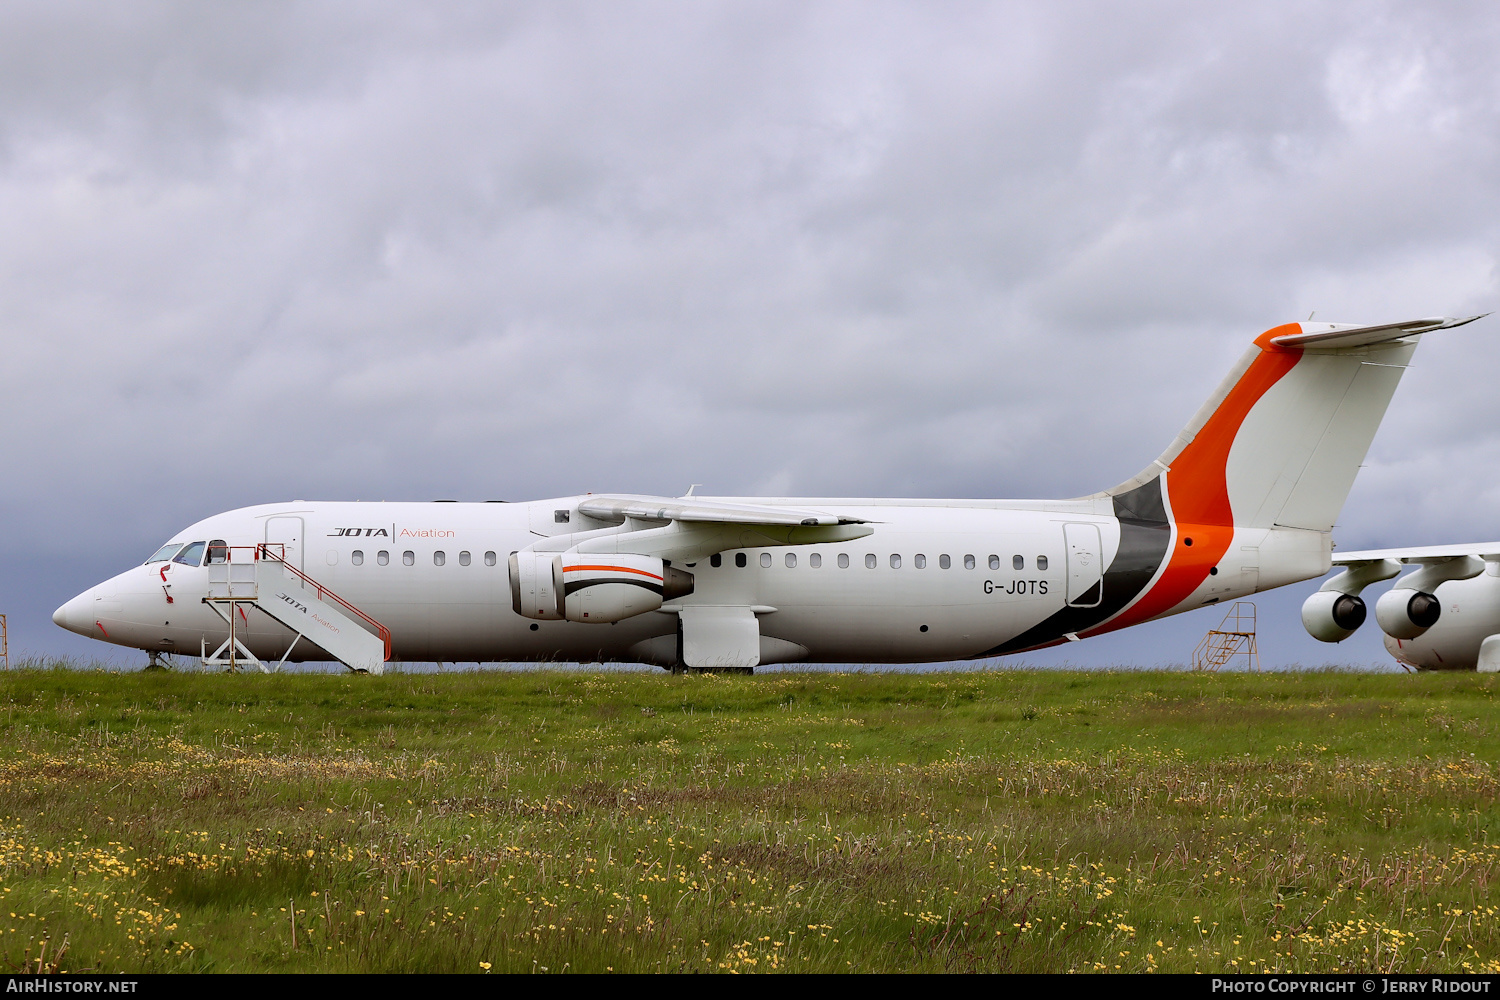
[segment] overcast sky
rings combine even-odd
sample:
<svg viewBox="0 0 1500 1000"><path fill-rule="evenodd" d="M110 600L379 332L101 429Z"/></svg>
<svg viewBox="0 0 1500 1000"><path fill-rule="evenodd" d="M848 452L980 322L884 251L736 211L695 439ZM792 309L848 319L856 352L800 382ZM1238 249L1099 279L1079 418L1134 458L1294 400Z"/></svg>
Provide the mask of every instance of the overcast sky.
<svg viewBox="0 0 1500 1000"><path fill-rule="evenodd" d="M286 499L526 499L589 491L794 495L1036 497L1086 494L1131 476L1163 450L1255 334L1293 319L1374 322L1495 309L1500 231L1500 13L1492 4L912 3L74 4L49 0L0 6L0 611L10 614L13 651L139 658L62 631L46 616L74 593L141 560L184 524L227 508ZM1500 317L1427 338L1396 397L1334 536L1343 548L1500 538ZM1262 600L1262 644L1271 662L1387 661L1372 626L1338 650L1307 640L1295 615L1310 583ZM1072 663L1183 662L1212 612L1068 649Z"/></svg>

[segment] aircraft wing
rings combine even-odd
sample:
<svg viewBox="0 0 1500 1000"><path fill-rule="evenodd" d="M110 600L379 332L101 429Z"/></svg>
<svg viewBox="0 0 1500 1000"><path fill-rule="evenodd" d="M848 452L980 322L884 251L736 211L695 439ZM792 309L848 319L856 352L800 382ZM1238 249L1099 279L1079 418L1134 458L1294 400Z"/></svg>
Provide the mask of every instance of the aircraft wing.
<svg viewBox="0 0 1500 1000"><path fill-rule="evenodd" d="M597 520L620 524L627 518L652 521L700 522L775 526L825 526L866 523L861 519L842 517L819 511L789 507L750 505L687 497L677 499L649 496L619 495L594 495L577 507L581 513Z"/></svg>
<svg viewBox="0 0 1500 1000"><path fill-rule="evenodd" d="M690 561L735 548L839 543L870 535L876 529L864 520L805 508L735 503L695 497L674 498L627 495L591 495L577 505L581 514L612 527L539 539L527 548L533 552L572 551L602 554L630 553L680 561Z"/></svg>
<svg viewBox="0 0 1500 1000"><path fill-rule="evenodd" d="M1336 566L1348 566L1389 560L1404 564L1424 564L1471 556L1486 560L1500 560L1500 541L1478 543L1356 551L1344 553L1335 552L1331 563Z"/></svg>

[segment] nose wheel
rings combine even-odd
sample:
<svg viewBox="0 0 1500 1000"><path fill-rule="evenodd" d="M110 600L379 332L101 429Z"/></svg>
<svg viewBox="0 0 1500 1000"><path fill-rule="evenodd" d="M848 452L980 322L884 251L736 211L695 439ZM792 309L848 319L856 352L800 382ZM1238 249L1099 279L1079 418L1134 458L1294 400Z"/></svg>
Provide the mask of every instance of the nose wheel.
<svg viewBox="0 0 1500 1000"><path fill-rule="evenodd" d="M150 671L166 671L172 668L173 664L168 660L164 659L164 655L156 651L148 651L149 660L143 670Z"/></svg>

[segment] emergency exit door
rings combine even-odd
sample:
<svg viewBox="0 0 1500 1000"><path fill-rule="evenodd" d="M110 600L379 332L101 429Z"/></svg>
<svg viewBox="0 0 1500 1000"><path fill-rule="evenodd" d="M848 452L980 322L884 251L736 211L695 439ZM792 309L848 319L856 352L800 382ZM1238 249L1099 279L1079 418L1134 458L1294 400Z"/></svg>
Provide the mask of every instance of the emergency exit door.
<svg viewBox="0 0 1500 1000"><path fill-rule="evenodd" d="M1064 525L1067 576L1066 601L1070 607L1094 607L1100 604L1102 597L1102 564L1101 537L1097 525L1085 523L1070 523Z"/></svg>

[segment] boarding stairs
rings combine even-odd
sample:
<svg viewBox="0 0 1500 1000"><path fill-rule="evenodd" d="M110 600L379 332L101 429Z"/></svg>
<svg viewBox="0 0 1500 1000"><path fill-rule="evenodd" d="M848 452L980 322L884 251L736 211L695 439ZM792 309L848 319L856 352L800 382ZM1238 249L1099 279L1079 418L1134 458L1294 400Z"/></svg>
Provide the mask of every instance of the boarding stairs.
<svg viewBox="0 0 1500 1000"><path fill-rule="evenodd" d="M210 655L204 643L200 659L207 666L225 666L234 671L244 668L257 668L267 673L279 670L298 643L306 638L354 672L380 674L391 653L391 637L388 629L287 562L283 547L272 543L215 550L226 554L223 560L208 563L209 590L204 602L229 624L230 636ZM240 630L249 628L244 606L255 607L295 633L295 638L273 668L254 656L240 639Z"/></svg>
<svg viewBox="0 0 1500 1000"><path fill-rule="evenodd" d="M1194 651L1192 665L1195 672L1215 672L1238 656L1243 656L1246 670L1259 670L1259 660L1256 639L1256 608L1253 602L1242 601L1232 604L1218 628L1208 631Z"/></svg>

